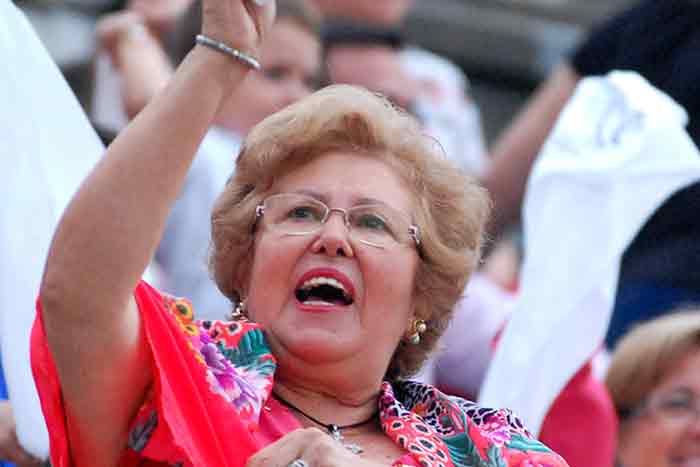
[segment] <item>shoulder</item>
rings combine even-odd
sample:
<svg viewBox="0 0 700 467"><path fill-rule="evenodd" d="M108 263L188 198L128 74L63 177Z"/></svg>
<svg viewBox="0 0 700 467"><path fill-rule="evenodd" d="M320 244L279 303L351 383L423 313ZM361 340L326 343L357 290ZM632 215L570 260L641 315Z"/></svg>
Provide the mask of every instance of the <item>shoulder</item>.
<svg viewBox="0 0 700 467"><path fill-rule="evenodd" d="M414 76L420 79L434 79L450 89L459 90L460 94L466 92L468 88L468 82L465 74L455 63L444 57L419 47L411 46L401 51L401 61L405 68Z"/></svg>
<svg viewBox="0 0 700 467"><path fill-rule="evenodd" d="M475 402L459 397L446 394L442 392L434 386L420 382L407 380L392 384L398 401L408 410L414 410L418 408L422 417L437 427L445 421L444 414L448 412L454 412L462 414L469 422L479 427L495 428L497 424L499 429L507 429L513 433L516 433L525 437L532 438L531 434L520 419L509 409L484 407Z"/></svg>
<svg viewBox="0 0 700 467"><path fill-rule="evenodd" d="M474 402L454 396L446 395L431 385L410 381L403 381L390 385L385 383L381 410L384 419L387 406L391 407L393 417L388 417L385 428L390 436L395 425L397 430L401 430L400 436L406 437L409 448L412 446L410 429L406 427L408 421L411 426L427 425L426 432L433 433L430 444L434 449L441 450L457 465L491 466L514 465L541 465L551 467L567 467L566 462L559 456L533 437L518 417L509 409L483 407ZM425 457L417 450L414 455L421 458ZM419 439L428 439L427 434L422 434ZM430 465L429 456L425 460Z"/></svg>
<svg viewBox="0 0 700 467"><path fill-rule="evenodd" d="M198 359L210 367L219 364L215 360L223 358L233 367L248 370L256 366L266 366L268 361L274 364L274 359L269 348L262 328L259 324L243 320L195 320L196 313L190 299L161 292L142 280L136 290L136 297L141 313L153 313L152 308L158 308L182 332ZM270 375L273 368L265 374Z"/></svg>

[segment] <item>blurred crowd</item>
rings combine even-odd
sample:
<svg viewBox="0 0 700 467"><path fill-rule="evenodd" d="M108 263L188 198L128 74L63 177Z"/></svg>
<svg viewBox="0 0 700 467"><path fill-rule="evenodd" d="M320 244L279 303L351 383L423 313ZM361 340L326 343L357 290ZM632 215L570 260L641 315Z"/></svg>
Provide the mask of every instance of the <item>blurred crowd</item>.
<svg viewBox="0 0 700 467"><path fill-rule="evenodd" d="M407 40L401 26L412 4L411 0L279 0L276 22L260 53L261 66L221 108L196 157L149 270L152 282L169 293L190 298L203 319L225 319L233 305L221 294L208 274L207 257L211 233L209 216L217 195L230 178L235 157L248 130L266 117L328 83L346 83L362 86L384 95L417 118L456 166L482 181L493 197L494 213L486 255L455 310L455 317L436 354L418 377L452 393L476 400L500 337L511 316L520 286L520 269L527 252L518 223L530 170L561 112L582 79L620 69L635 71L676 100L689 114L688 134L697 145L700 114L700 3L689 0L645 0L601 24L550 74L490 149L484 140L479 109L469 90L469 79L458 65ZM700 307L692 307L700 301L700 219L695 208L700 206L700 184L694 182L670 196L642 227L624 253L607 335L551 405L539 436L573 466L691 467L700 465ZM62 2L16 0L44 37L74 36L70 45L48 44L103 142L108 144L168 82L175 68L194 45L201 18L198 0L74 0ZM16 443L10 404L0 406L0 457L23 465L36 465Z"/></svg>

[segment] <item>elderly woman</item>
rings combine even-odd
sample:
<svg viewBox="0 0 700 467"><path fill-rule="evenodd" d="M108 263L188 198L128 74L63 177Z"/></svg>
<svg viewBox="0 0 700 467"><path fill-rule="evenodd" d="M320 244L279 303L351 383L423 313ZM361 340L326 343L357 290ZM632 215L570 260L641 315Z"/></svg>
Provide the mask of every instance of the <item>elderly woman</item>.
<svg viewBox="0 0 700 467"><path fill-rule="evenodd" d="M486 193L437 155L437 146L423 136L414 121L376 96L348 86L325 89L264 120L249 133L237 161L236 173L219 199L212 217L213 249L210 262L219 288L238 304L233 321L193 321L189 302L164 295L138 280L158 242L170 206L175 199L197 147L220 106L256 64L255 57L273 16L273 6L235 0L204 1L203 34L168 86L114 142L67 209L49 252L33 339L33 366L50 432L53 466L316 466L484 466L521 465L566 466L564 461L533 438L507 410L488 410L403 379L417 369L443 329L477 259L488 206Z"/></svg>
<svg viewBox="0 0 700 467"><path fill-rule="evenodd" d="M618 448L618 462L621 467L690 467L700 465L700 310L695 309L668 315L648 322L634 329L621 340L613 355L606 382L620 417Z"/></svg>

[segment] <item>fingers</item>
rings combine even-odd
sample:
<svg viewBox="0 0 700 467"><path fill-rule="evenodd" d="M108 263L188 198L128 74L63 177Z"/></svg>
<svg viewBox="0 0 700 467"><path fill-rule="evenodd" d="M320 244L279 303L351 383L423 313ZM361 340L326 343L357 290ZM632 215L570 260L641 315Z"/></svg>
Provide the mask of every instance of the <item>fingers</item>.
<svg viewBox="0 0 700 467"><path fill-rule="evenodd" d="M194 0L132 0L128 3L127 10L139 13L144 17L149 26L160 32L166 32L172 30L180 17L190 6Z"/></svg>
<svg viewBox="0 0 700 467"><path fill-rule="evenodd" d="M288 467L295 459L302 459L312 466L331 466L350 465L360 460L344 448L341 444L334 440L326 433L316 428L297 429L286 435L276 442L268 446L257 453L248 460L246 467Z"/></svg>
<svg viewBox="0 0 700 467"><path fill-rule="evenodd" d="M12 407L9 401L0 401L0 460L13 462L20 467L32 467L40 464L40 461L28 454L21 446L16 436L15 421Z"/></svg>
<svg viewBox="0 0 700 467"><path fill-rule="evenodd" d="M100 18L97 25L97 35L100 47L110 53L113 53L119 41L130 34L140 34L144 33L144 19L140 14L130 11L125 11L106 15Z"/></svg>
<svg viewBox="0 0 700 467"><path fill-rule="evenodd" d="M271 28L273 23L274 23L276 10L276 2L273 0L244 0L245 7L248 13L254 22L258 36L262 40L265 36L267 31Z"/></svg>
<svg viewBox="0 0 700 467"><path fill-rule="evenodd" d="M2 447L0 447L0 457L4 460L17 464L18 467L28 467L39 466L41 462L26 452L21 446L16 436L14 429L4 441Z"/></svg>
<svg viewBox="0 0 700 467"><path fill-rule="evenodd" d="M313 430L322 434L319 430L311 428L312 429L298 429L286 435L279 440L267 446L258 452L248 460L245 467L285 467L297 458L301 457L303 450L303 443L315 436Z"/></svg>
<svg viewBox="0 0 700 467"><path fill-rule="evenodd" d="M229 46L257 56L264 37L274 22L275 8L275 0L265 0L264 5L260 7L256 0L204 0L202 6L203 21L202 26L203 34L222 42Z"/></svg>

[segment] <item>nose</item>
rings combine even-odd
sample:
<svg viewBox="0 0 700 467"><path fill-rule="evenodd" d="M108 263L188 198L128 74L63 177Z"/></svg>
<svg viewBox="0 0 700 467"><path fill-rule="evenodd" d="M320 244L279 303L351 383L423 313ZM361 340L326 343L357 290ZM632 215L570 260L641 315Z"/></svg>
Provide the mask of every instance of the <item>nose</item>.
<svg viewBox="0 0 700 467"><path fill-rule="evenodd" d="M312 252L320 254L324 254L335 257L354 257L354 252L352 247L349 242L349 233L345 221L344 212L333 210L329 213L327 221L322 225L317 237L312 246Z"/></svg>

